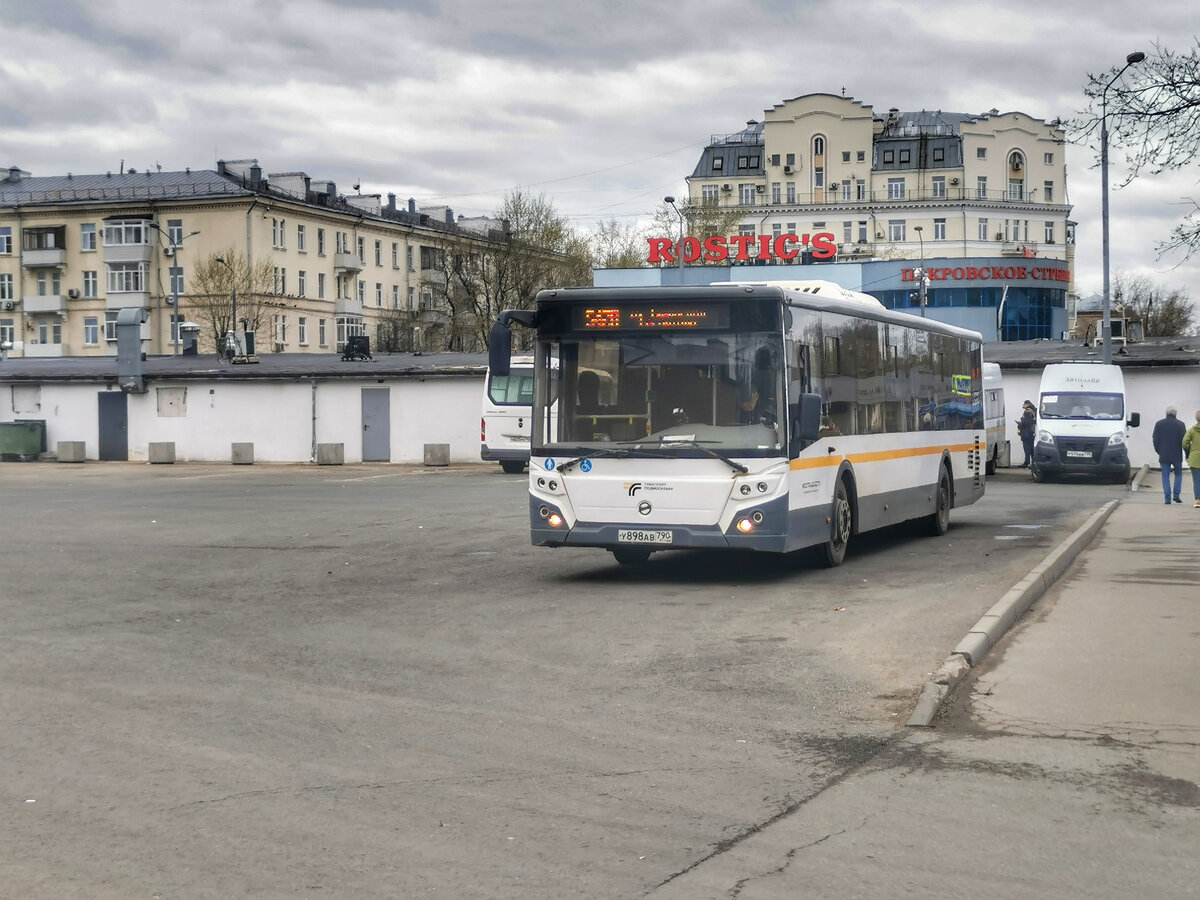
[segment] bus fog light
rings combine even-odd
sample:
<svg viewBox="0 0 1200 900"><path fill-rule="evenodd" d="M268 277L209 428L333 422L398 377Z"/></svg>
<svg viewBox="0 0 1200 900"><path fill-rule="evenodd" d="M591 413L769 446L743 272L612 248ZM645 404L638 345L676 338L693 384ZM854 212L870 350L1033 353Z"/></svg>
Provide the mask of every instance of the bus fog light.
<svg viewBox="0 0 1200 900"><path fill-rule="evenodd" d="M541 487L545 487L546 483L546 482L545 478L543 478L539 477L537 481L538 486Z"/></svg>
<svg viewBox="0 0 1200 900"><path fill-rule="evenodd" d="M563 520L560 514L554 513L549 516L548 523L552 528L560 528L563 524Z"/></svg>
<svg viewBox="0 0 1200 900"><path fill-rule="evenodd" d="M754 523L748 518L743 518L738 521L736 526L739 531L744 534L751 532L754 528Z"/></svg>
<svg viewBox="0 0 1200 900"><path fill-rule="evenodd" d="M558 483L554 480L550 480L548 483L548 487L550 491L556 491L558 487Z"/></svg>
<svg viewBox="0 0 1200 900"><path fill-rule="evenodd" d="M760 493L764 493L768 490L768 486L766 482L759 482L757 485L757 489Z"/></svg>
<svg viewBox="0 0 1200 900"><path fill-rule="evenodd" d="M763 522L764 516L761 511L756 511L752 514L751 518L754 524L760 524Z"/></svg>
<svg viewBox="0 0 1200 900"><path fill-rule="evenodd" d="M749 484L742 484L740 487L740 493L743 495L749 495L751 492L751 488Z"/></svg>
<svg viewBox="0 0 1200 900"><path fill-rule="evenodd" d="M550 514L550 509L546 506L541 506L539 509L539 515L543 518L547 518Z"/></svg>

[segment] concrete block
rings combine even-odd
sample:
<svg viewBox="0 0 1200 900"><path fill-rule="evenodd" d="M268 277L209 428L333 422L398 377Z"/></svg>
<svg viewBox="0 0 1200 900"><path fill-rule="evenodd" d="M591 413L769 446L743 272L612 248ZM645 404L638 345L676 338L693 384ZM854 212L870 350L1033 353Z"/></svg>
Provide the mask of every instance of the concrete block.
<svg viewBox="0 0 1200 900"><path fill-rule="evenodd" d="M971 632L966 635L952 651L956 654L960 654L967 658L972 666L977 666L990 649L990 645L986 634L979 632Z"/></svg>
<svg viewBox="0 0 1200 900"><path fill-rule="evenodd" d="M450 445L447 443L426 443L424 446L424 464L427 466L448 466L450 461Z"/></svg>
<svg viewBox="0 0 1200 900"><path fill-rule="evenodd" d="M58 462L69 463L81 463L85 461L85 441L59 441L57 444L57 458Z"/></svg>
<svg viewBox="0 0 1200 900"><path fill-rule="evenodd" d="M173 464L176 459L174 442L150 442L148 445L148 461L152 464Z"/></svg>
<svg viewBox="0 0 1200 900"><path fill-rule="evenodd" d="M344 465L344 443L318 443L317 449L316 461L318 465Z"/></svg>
<svg viewBox="0 0 1200 900"><path fill-rule="evenodd" d="M235 465L246 465L253 464L254 460L254 444L251 442L233 442L231 445L231 462Z"/></svg>

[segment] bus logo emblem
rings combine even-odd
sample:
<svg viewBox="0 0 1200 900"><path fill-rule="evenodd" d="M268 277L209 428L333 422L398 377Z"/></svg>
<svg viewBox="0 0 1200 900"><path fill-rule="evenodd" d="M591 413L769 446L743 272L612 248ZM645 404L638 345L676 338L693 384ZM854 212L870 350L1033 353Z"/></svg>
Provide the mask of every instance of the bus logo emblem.
<svg viewBox="0 0 1200 900"><path fill-rule="evenodd" d="M630 497L635 496L638 491L642 488L642 483L637 482L633 483L626 483L625 486Z"/></svg>
<svg viewBox="0 0 1200 900"><path fill-rule="evenodd" d="M643 500L638 505L638 513L644 516L651 514L652 509L651 502Z"/></svg>

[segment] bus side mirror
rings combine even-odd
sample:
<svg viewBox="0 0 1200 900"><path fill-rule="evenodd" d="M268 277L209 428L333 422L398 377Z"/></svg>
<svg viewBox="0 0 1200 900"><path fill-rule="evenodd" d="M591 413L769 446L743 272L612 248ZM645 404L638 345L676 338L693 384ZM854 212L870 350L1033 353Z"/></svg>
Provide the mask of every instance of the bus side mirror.
<svg viewBox="0 0 1200 900"><path fill-rule="evenodd" d="M794 459L800 451L815 441L819 435L820 430L821 412L823 402L820 394L808 393L800 396L799 401L789 406L789 417L791 426L790 455Z"/></svg>
<svg viewBox="0 0 1200 900"><path fill-rule="evenodd" d="M491 329L489 340L489 367L493 375L506 375L510 374L512 338L510 321L532 328L536 326L536 313L531 310L506 310L501 313Z"/></svg>
<svg viewBox="0 0 1200 900"><path fill-rule="evenodd" d="M1130 414L1128 422L1129 427L1138 427L1140 424L1140 415L1137 411Z"/></svg>

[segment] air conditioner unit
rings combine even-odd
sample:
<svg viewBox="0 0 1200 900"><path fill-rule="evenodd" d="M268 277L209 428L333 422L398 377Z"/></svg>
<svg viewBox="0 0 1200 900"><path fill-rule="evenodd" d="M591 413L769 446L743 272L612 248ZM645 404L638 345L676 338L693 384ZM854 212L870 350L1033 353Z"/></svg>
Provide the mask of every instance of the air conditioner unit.
<svg viewBox="0 0 1200 900"><path fill-rule="evenodd" d="M80 296L80 291L77 289L68 289L68 297L72 299L78 299Z"/></svg>
<svg viewBox="0 0 1200 900"><path fill-rule="evenodd" d="M784 174L794 174L794 165L784 165Z"/></svg>
<svg viewBox="0 0 1200 900"><path fill-rule="evenodd" d="M954 177L950 179L950 183L952 186L956 186L960 183L960 179L956 177Z"/></svg>
<svg viewBox="0 0 1200 900"><path fill-rule="evenodd" d="M997 240L1003 240L1004 236L1002 232L997 232L995 236L996 241Z"/></svg>
<svg viewBox="0 0 1200 900"><path fill-rule="evenodd" d="M15 302L11 300L6 300L0 304L4 311L10 311L14 310L15 306Z"/></svg>
<svg viewBox="0 0 1200 900"><path fill-rule="evenodd" d="M1020 156L1014 153L1010 158L1010 164L1011 168L1015 170L1019 170L1022 166L1022 161Z"/></svg>
<svg viewBox="0 0 1200 900"><path fill-rule="evenodd" d="M765 185L757 185L756 188L756 192L761 193L765 193L766 189Z"/></svg>
<svg viewBox="0 0 1200 900"><path fill-rule="evenodd" d="M723 184L721 190L724 192L732 192L732 186L727 183Z"/></svg>
<svg viewBox="0 0 1200 900"><path fill-rule="evenodd" d="M163 251L165 256L170 257L174 256L175 252L175 248L172 246L166 246Z"/></svg>

